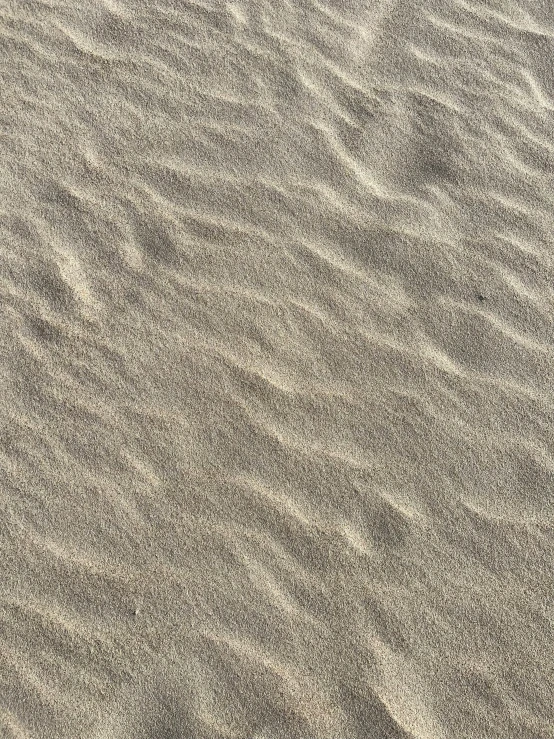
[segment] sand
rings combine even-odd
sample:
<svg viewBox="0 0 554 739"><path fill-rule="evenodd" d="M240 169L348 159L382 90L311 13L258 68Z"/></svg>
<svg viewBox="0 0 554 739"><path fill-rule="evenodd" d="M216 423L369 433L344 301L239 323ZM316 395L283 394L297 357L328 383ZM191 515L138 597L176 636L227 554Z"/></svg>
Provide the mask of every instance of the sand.
<svg viewBox="0 0 554 739"><path fill-rule="evenodd" d="M3 0L0 4L0 505L0 737L24 739L545 739L554 737L554 71L554 6L546 0L87 0Z"/></svg>

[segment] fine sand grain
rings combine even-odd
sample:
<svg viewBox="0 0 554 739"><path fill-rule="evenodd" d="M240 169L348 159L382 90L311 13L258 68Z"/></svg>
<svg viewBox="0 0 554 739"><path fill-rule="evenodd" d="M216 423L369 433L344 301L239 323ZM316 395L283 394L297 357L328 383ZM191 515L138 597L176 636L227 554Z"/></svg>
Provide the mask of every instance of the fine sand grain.
<svg viewBox="0 0 554 739"><path fill-rule="evenodd" d="M554 739L554 4L547 0L0 0L0 737L8 739Z"/></svg>

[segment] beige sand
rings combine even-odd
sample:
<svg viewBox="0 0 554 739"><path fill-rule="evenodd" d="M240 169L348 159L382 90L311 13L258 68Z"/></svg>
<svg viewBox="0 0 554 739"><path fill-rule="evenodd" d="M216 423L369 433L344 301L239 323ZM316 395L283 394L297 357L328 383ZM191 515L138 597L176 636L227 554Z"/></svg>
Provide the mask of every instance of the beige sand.
<svg viewBox="0 0 554 739"><path fill-rule="evenodd" d="M0 736L16 739L543 739L554 737L554 393L554 6L547 0L26 0L1 0L0 13L1 424L0 429Z"/></svg>

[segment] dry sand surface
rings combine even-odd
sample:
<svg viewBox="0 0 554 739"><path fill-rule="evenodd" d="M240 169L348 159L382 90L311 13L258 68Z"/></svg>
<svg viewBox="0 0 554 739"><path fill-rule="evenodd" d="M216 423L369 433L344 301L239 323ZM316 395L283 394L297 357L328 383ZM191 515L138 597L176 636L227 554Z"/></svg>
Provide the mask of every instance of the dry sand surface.
<svg viewBox="0 0 554 739"><path fill-rule="evenodd" d="M0 738L17 739L553 739L554 726L554 3L545 0L0 0Z"/></svg>

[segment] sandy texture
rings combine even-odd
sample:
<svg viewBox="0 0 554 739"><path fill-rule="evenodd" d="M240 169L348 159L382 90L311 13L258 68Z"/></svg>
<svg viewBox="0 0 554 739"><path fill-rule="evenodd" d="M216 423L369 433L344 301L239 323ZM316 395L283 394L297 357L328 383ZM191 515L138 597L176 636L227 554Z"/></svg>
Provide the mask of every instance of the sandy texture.
<svg viewBox="0 0 554 739"><path fill-rule="evenodd" d="M0 399L0 736L13 739L542 739L554 738L554 433L554 7L549 0L203 0L1 0L0 5Z"/></svg>

